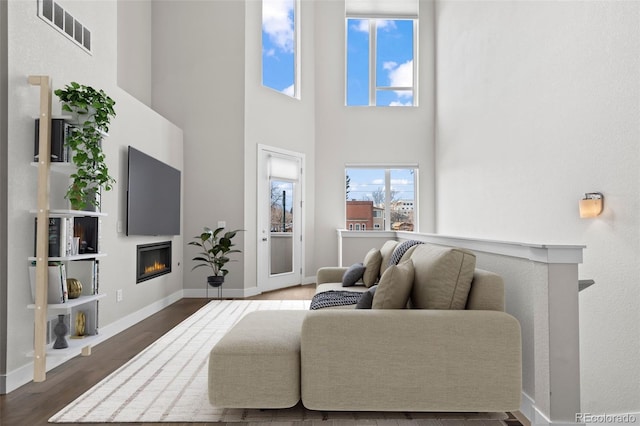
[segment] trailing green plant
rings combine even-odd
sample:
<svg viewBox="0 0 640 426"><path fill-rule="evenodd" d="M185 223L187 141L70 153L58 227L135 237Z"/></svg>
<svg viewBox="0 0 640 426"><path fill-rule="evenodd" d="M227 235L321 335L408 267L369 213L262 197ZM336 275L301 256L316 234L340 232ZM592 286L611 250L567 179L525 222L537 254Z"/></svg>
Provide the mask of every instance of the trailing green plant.
<svg viewBox="0 0 640 426"><path fill-rule="evenodd" d="M92 87L72 82L63 88L54 91L62 103L62 111L70 112L77 117L77 121L74 125L66 141L71 149L73 162L77 168L76 172L71 175L72 181L65 196L70 202L73 209L83 209L89 202L99 208L99 202L97 198L90 195L101 188L107 191L112 189L115 179L109 175L109 171L105 161L105 156L102 149L102 139L109 130L110 121L116 114L114 109L115 101L102 90L97 90Z"/></svg>
<svg viewBox="0 0 640 426"><path fill-rule="evenodd" d="M231 260L227 255L235 253L241 253L241 250L233 249L234 245L232 240L240 230L227 231L223 235L219 236L226 228L222 227L213 230L205 226L203 231L200 235L193 237L194 241L189 242L189 245L193 245L201 248L203 251L191 260L198 262L191 270L201 267L210 267L214 276L225 276L230 272L224 268L225 264Z"/></svg>

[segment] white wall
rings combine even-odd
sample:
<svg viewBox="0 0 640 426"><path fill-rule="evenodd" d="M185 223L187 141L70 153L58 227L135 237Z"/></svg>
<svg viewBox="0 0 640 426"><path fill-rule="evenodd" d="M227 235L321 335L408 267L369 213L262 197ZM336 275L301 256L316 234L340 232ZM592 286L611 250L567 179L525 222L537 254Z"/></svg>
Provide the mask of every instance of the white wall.
<svg viewBox="0 0 640 426"><path fill-rule="evenodd" d="M33 360L25 355L33 348L33 311L26 308L32 301L29 285L27 257L33 253L33 217L27 211L36 207L37 170L29 164L33 157L34 119L38 114L39 88L27 84L27 75L51 75L53 90L73 81L103 89L116 101L115 109L118 115L112 122L109 137L105 139L104 149L111 174L118 180L113 191L103 193L102 208L109 216L103 219L102 244L108 255L100 261L100 290L108 295L100 301L100 326L104 327L151 304L182 290L180 272L135 285L135 245L144 239L127 237L117 231L118 221L124 222L126 179L126 147L131 144L178 168L182 168L182 132L117 86L117 10L115 1L64 1L63 6L92 31L92 56L86 53L36 16L35 2L11 1L8 5L8 103L13 106L8 112L8 176L8 224L7 285L8 334L7 339L7 374L12 376L29 369ZM174 237L174 268L182 261L182 237ZM51 193L51 207L67 207L55 184ZM115 293L117 289L123 289L124 301L116 304ZM53 96L53 113L60 115L60 103ZM161 238L149 238L146 242Z"/></svg>
<svg viewBox="0 0 640 426"><path fill-rule="evenodd" d="M640 237L639 148L640 78L640 2L440 1L437 7L437 231L442 234L530 242L587 244L579 277L595 279L596 284L580 293L581 387L582 411L596 413L640 412L640 316L638 308L640 301ZM584 192L600 191L605 194L605 211L598 219L580 220L576 206Z"/></svg>
<svg viewBox="0 0 640 426"><path fill-rule="evenodd" d="M119 87L125 90L147 106L151 106L152 100L151 88L152 84L151 78L152 70L151 66L152 44L152 27L151 0L117 0L117 17L118 33L117 56L117 83Z"/></svg>
<svg viewBox="0 0 640 426"><path fill-rule="evenodd" d="M316 182L315 258L317 267L338 264L336 229L344 227L345 208L344 179L345 163L396 163L419 162L419 197L421 205L419 221L422 232L433 232L434 164L434 56L433 1L420 1L419 62L419 106L414 108L387 108L345 107L345 24L344 1L316 1L314 13L316 34L314 54L316 66L316 148L315 152Z"/></svg>
<svg viewBox="0 0 640 426"><path fill-rule="evenodd" d="M257 245L259 237L257 210L257 145L261 144L304 154L307 160L304 175L305 194L304 205L304 224L303 235L305 259L304 272L306 276L315 276L314 240L316 236L314 225L315 213L314 209L316 173L314 161L315 135L315 56L313 51L315 35L314 26L313 1L301 0L297 18L301 29L300 41L300 99L296 99L262 86L262 9L260 1L250 1L246 3L245 102L245 150L244 154L245 176L244 194L245 204L245 286L248 288L257 286L258 275L257 266Z"/></svg>
<svg viewBox="0 0 640 426"><path fill-rule="evenodd" d="M216 227L218 221L226 221L228 229L244 228L244 135L245 3L233 0L210 1L171 1L153 2L153 107L184 130L184 227L185 243L202 232L203 226ZM190 260L196 253L195 247L185 247L184 288L205 290L207 271L203 268L190 272L193 264ZM228 263L230 274L226 277L224 289L242 291L244 285L243 256L238 255L238 262ZM234 239L238 249L244 250L242 238Z"/></svg>

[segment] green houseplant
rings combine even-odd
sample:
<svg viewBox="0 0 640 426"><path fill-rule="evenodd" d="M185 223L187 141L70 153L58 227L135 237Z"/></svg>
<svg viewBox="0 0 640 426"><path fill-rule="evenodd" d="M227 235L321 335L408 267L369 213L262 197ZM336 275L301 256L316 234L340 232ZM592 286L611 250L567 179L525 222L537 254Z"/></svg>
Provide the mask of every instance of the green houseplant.
<svg viewBox="0 0 640 426"><path fill-rule="evenodd" d="M72 151L72 161L78 169L71 175L72 181L65 196L69 199L72 209L80 210L90 205L99 206L99 200L95 195L102 188L107 191L111 190L115 180L109 173L101 143L109 128L110 121L116 114L114 110L115 101L102 90L97 90L92 87L72 82L63 88L54 91L62 103L62 111L70 112L76 121L66 141Z"/></svg>
<svg viewBox="0 0 640 426"><path fill-rule="evenodd" d="M241 253L241 250L233 249L234 245L232 240L241 230L228 231L221 235L225 228L221 227L214 230L204 226L204 230L200 235L193 237L195 239L188 244L199 247L202 251L195 257L191 260L198 262L191 270L201 267L210 267L213 274L207 277L207 282L213 287L218 287L222 285L224 281L224 277L230 272L224 266L231 260L227 255L235 253Z"/></svg>

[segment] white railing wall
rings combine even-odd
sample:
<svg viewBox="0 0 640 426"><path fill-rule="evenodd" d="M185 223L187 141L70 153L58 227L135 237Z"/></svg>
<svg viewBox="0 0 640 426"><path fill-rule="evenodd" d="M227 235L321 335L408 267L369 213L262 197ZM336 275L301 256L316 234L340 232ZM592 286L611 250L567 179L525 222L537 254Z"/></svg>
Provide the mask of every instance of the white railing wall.
<svg viewBox="0 0 640 426"><path fill-rule="evenodd" d="M361 261L368 250L374 247L379 248L388 238L402 241L412 239L435 244L465 248L476 253L477 267L501 274L505 283L506 311L518 319L522 328L523 380L521 412L534 424L575 423L575 414L580 412L580 381L578 303L578 266L582 261L583 245L551 245L498 241L398 231L369 231L365 232L338 230L339 265L347 266Z"/></svg>

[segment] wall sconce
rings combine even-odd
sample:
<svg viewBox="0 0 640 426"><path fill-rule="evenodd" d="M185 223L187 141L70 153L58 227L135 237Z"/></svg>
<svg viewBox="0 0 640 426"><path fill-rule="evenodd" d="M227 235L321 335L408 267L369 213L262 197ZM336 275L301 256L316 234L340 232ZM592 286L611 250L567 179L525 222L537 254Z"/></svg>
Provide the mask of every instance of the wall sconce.
<svg viewBox="0 0 640 426"><path fill-rule="evenodd" d="M603 210L604 198L603 194L599 192L595 192L591 193L585 193L585 197L579 201L580 218L591 218L596 217L601 214Z"/></svg>

